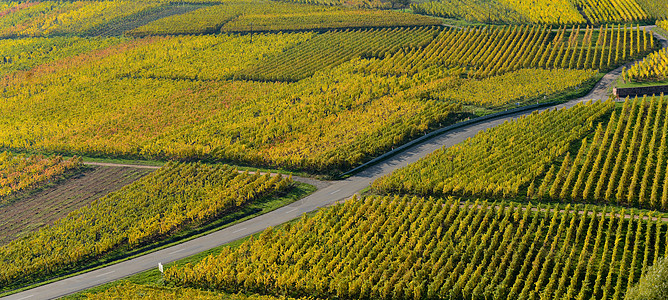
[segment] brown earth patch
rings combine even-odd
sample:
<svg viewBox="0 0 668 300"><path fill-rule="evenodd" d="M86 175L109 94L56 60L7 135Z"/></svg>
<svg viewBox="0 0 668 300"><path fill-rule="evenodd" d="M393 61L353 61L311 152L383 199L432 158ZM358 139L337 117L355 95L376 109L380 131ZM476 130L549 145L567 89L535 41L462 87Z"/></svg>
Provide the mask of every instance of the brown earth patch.
<svg viewBox="0 0 668 300"><path fill-rule="evenodd" d="M19 238L44 226L52 224L57 220L67 215L72 211L89 204L93 201L119 189L131 183L154 170L141 168L125 167L93 166L79 174L60 183L19 199L6 206L0 206L0 245L4 245L15 239Z"/></svg>

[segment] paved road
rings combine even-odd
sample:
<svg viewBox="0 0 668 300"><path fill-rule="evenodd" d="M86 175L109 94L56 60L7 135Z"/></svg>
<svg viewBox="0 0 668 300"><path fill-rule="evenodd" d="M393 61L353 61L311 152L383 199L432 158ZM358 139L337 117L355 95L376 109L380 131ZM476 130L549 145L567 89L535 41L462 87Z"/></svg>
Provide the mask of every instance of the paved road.
<svg viewBox="0 0 668 300"><path fill-rule="evenodd" d="M393 171L414 162L440 148L455 145L483 130L497 126L508 120L530 113L529 111L486 121L448 132L406 150L387 160L344 180L326 183L316 182L321 188L311 195L289 205L268 213L213 233L178 245L110 266L12 295L3 299L21 300L26 299L53 299L126 277L152 268L156 268L158 263L167 263L187 257L236 240L261 231L270 226L276 226L296 218L304 214L349 198L366 188L376 179ZM609 90L614 80L621 72L620 68L606 75L600 83L587 96L556 106L559 107L571 107L580 102L584 102L593 99L607 99Z"/></svg>

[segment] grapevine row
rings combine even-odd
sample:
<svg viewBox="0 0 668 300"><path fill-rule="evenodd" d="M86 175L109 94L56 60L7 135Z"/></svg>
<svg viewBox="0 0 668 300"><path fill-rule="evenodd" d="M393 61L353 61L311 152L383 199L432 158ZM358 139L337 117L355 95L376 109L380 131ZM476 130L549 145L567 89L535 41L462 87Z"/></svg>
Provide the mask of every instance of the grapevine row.
<svg viewBox="0 0 668 300"><path fill-rule="evenodd" d="M662 49L649 55L641 61L636 63L629 68L623 70L622 77L625 82L651 82L664 81L668 80L668 48Z"/></svg>
<svg viewBox="0 0 668 300"><path fill-rule="evenodd" d="M414 29L406 28L332 31L314 36L306 42L297 44L286 51L278 53L265 59L259 63L243 70L238 73L240 77L259 80L269 80L296 81L312 75L317 71L335 66L356 57L383 57L391 55L401 48L417 47L427 44L438 31L436 28L423 27Z"/></svg>
<svg viewBox="0 0 668 300"><path fill-rule="evenodd" d="M644 216L593 208L574 209L567 206L564 210L541 207L507 205L502 203L445 201L405 197L367 197L331 207L311 217L303 217L299 222L276 229L267 229L258 237L245 242L237 248L224 248L220 254L212 255L193 265L168 268L165 273L165 280L177 286L222 290L245 290L277 295L331 297L350 299L485 299L564 299L621 299L625 290L638 281L643 267L649 265L666 252L667 225ZM634 243L642 239L647 243Z"/></svg>
<svg viewBox="0 0 668 300"><path fill-rule="evenodd" d="M428 46L399 51L387 59L380 61L376 67L381 72L410 74L434 66L453 68L463 68L472 77L479 78L497 75L523 68L559 68L608 70L648 53L657 47L653 35L647 31L620 25L610 27L606 26L599 30L592 28L568 30L561 28L555 32L550 28L531 26L518 26L490 27L443 30Z"/></svg>
<svg viewBox="0 0 668 300"><path fill-rule="evenodd" d="M634 0L571 0L576 8L582 12L589 22L594 24L611 23L615 22L624 23L643 21L650 19L652 17ZM654 2L660 3L661 1L655 0Z"/></svg>
<svg viewBox="0 0 668 300"><path fill-rule="evenodd" d="M529 2L516 0L465 1L459 0L434 0L410 5L416 13L451 18L463 19L469 21L499 24L524 24L529 23L555 25L572 25L647 22L668 17L668 3L661 0L560 0L556 1L550 0L538 0Z"/></svg>
<svg viewBox="0 0 668 300"><path fill-rule="evenodd" d="M536 113L479 133L474 137L461 144L438 150L417 162L380 179L372 184L375 190L385 193L408 193L424 195L483 195L499 197L513 197L521 194L527 185L529 190L536 189L543 191L545 187L535 186L532 182L536 177L546 173L545 177L549 179L555 171L550 166L554 160L567 152L572 142L580 140L583 136L594 130L596 123L614 107L611 102L597 102L584 105L580 104L570 109L553 110Z"/></svg>
<svg viewBox="0 0 668 300"><path fill-rule="evenodd" d="M77 157L66 160L59 156L45 157L41 155L24 156L22 155L15 155L8 152L2 152L0 155L0 205L8 196L17 192L24 191L58 178L67 172L81 167L81 159Z"/></svg>
<svg viewBox="0 0 668 300"><path fill-rule="evenodd" d="M170 163L161 169L115 192L97 200L87 206L74 211L54 224L0 247L0 287L13 287L60 274L66 270L71 271L79 266L121 247L136 247L168 237L189 225L198 226L228 213L257 199L283 191L291 186L292 180L275 176L240 173L230 166Z"/></svg>
<svg viewBox="0 0 668 300"><path fill-rule="evenodd" d="M668 122L665 121L668 107L664 97L642 98L626 101L621 113L612 115L607 126L600 125L591 143L583 140L575 158L566 157L552 180L544 179L542 184L550 188L550 193L538 193L533 197L547 197L559 199L570 199L589 202L610 203L661 210L668 210L668 181L665 177L666 172L665 141L668 136Z"/></svg>

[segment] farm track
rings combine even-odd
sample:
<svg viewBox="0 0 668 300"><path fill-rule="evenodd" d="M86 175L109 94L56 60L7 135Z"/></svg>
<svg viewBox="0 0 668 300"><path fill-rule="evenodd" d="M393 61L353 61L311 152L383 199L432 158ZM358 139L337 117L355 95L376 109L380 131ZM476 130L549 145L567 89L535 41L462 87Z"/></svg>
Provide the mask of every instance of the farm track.
<svg viewBox="0 0 668 300"><path fill-rule="evenodd" d="M169 263L219 246L262 231L266 228L276 226L299 217L305 214L350 198L365 189L375 180L420 159L442 147L450 147L476 135L479 131L491 128L533 112L534 109L476 123L450 131L419 144L362 171L356 175L340 181L321 182L310 179L303 179L321 186L316 192L300 200L271 212L199 238L110 266L48 284L3 298L1 299L51 299L60 297L116 280L157 267L158 263ZM588 95L546 109L573 107L583 101L607 99L612 85L621 72L622 66L606 74ZM666 48L668 42L665 38L655 34ZM300 181L298 177L293 177L296 181Z"/></svg>

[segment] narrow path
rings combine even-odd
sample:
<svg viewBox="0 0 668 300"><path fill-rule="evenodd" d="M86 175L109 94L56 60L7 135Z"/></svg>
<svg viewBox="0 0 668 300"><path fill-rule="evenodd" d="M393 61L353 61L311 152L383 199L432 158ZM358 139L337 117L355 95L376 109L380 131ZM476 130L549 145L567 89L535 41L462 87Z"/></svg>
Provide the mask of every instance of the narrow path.
<svg viewBox="0 0 668 300"><path fill-rule="evenodd" d="M126 261L9 296L2 299L53 299L116 280L157 267L158 263L169 263L220 246L261 231L269 227L276 226L318 209L347 199L359 193L377 179L424 157L442 147L450 147L476 135L480 131L497 126L505 122L533 112L531 111L524 112L485 121L450 131L409 149L344 180L332 182L305 198L271 212L199 238L168 248ZM555 106L559 108L573 106L581 102L600 99L607 99L608 91L621 71L621 67L607 74L601 82L586 96ZM665 39L655 34L663 43Z"/></svg>

